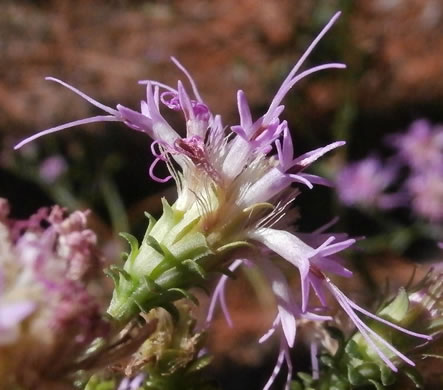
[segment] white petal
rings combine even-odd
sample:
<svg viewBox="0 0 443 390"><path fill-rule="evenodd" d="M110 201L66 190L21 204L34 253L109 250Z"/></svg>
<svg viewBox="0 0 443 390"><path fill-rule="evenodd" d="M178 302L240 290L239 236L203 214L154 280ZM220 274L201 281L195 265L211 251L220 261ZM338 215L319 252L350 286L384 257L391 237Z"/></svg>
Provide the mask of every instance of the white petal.
<svg viewBox="0 0 443 390"><path fill-rule="evenodd" d="M261 228L257 230L249 233L249 237L260 242L298 268L301 276L302 294L302 311L305 311L307 306L309 289L308 275L310 267L309 258L315 254L315 250L292 234L286 231L279 230L268 228Z"/></svg>

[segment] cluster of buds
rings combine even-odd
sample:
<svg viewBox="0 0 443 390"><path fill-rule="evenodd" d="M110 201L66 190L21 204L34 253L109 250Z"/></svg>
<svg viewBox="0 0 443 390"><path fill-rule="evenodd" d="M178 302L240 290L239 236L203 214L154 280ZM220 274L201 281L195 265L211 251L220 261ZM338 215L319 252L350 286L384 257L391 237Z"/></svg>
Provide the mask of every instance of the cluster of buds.
<svg viewBox="0 0 443 390"><path fill-rule="evenodd" d="M42 209L27 220L21 221L13 220L8 217L9 207L7 200L0 199L0 384L6 388L21 386L25 389L50 388L50 383L62 382L70 367L83 352L93 339L106 333L108 326L102 319L102 305L98 296L93 293L101 261L97 251L95 234L86 227L87 213L77 211L65 217L63 208L56 206L51 209Z"/></svg>

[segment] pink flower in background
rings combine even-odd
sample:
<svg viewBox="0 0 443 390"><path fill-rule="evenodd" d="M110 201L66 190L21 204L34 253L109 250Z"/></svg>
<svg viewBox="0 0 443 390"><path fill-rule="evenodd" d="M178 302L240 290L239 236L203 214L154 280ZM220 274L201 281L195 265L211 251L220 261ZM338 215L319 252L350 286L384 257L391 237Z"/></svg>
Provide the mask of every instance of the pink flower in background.
<svg viewBox="0 0 443 390"><path fill-rule="evenodd" d="M430 122L424 119L414 121L404 134L400 133L394 135L387 138L388 142L395 147L401 160L413 170L419 170L440 169L443 165L443 125L438 125L432 126Z"/></svg>
<svg viewBox="0 0 443 390"><path fill-rule="evenodd" d="M395 181L397 176L398 170L396 166L390 165L383 165L381 161L373 156L350 164L344 167L339 173L336 179L336 188L340 199L346 206L358 206L368 208L380 208L387 209L397 207L404 203L405 197L403 194L390 194L385 192Z"/></svg>
<svg viewBox="0 0 443 390"><path fill-rule="evenodd" d="M443 221L443 164L439 169L437 168L413 174L406 181L405 186L408 190L412 199L412 209L415 214L434 223L441 222Z"/></svg>
<svg viewBox="0 0 443 390"><path fill-rule="evenodd" d="M345 205L365 208L384 209L408 206L415 215L433 222L440 222L443 218L443 125L432 126L427 120L421 119L412 123L406 133L388 136L386 140L397 149L397 154L394 159L388 162L384 162L374 157L369 157L345 166L336 177L336 185L339 198ZM409 175L404 181L398 182L400 168L407 166ZM395 193L390 193L388 188L393 185L397 185L401 188Z"/></svg>
<svg viewBox="0 0 443 390"><path fill-rule="evenodd" d="M0 205L0 333L0 366L8 368L10 378L21 375L26 378L40 378L40 372L50 369L54 374L69 361L74 361L88 343L98 336L103 335L107 332L107 326L101 315L101 307L98 297L90 292L100 260L96 247L96 235L86 227L86 213L78 211L67 216L62 208L55 206L51 209L41 209L33 216L26 220L18 221L8 218L8 205L6 200L0 199ZM1 347L8 346L14 346L7 355Z"/></svg>

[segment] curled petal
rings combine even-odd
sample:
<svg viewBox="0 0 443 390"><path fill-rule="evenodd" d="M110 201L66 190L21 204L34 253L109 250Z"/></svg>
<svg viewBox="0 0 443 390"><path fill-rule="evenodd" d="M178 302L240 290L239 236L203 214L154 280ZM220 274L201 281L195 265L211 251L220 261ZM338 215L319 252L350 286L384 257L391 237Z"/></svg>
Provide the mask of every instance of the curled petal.
<svg viewBox="0 0 443 390"><path fill-rule="evenodd" d="M96 116L79 120L74 121L45 130L37 133L23 140L13 147L16 150L33 141L43 136L60 131L66 129L86 124L99 122L110 121L120 121L122 120L114 116L107 115L105 116Z"/></svg>
<svg viewBox="0 0 443 390"><path fill-rule="evenodd" d="M288 91L287 85L292 81L295 75L301 67L307 58L314 49L319 42L332 26L340 16L341 12L337 12L320 32L300 58L290 72L283 82L280 88L276 94L271 104L265 117L271 116L273 112L277 105L279 105L281 101L284 97Z"/></svg>
<svg viewBox="0 0 443 390"><path fill-rule="evenodd" d="M206 319L206 323L210 323L214 317L215 309L217 302L219 301L226 320L229 326L229 327L233 327L233 323L226 303L225 290L226 283L228 279L228 275L223 275L219 280L213 293L211 299ZM244 261L243 259L237 259L228 267L230 271L234 272Z"/></svg>
<svg viewBox="0 0 443 390"><path fill-rule="evenodd" d="M108 112L110 115L117 116L118 114L116 110L99 102L81 91L78 89L63 81L53 77L46 77L45 80L52 81L53 81L69 89L73 92L80 96L84 99L90 103L106 112Z"/></svg>
<svg viewBox="0 0 443 390"><path fill-rule="evenodd" d="M175 57L171 57L171 59L178 68L185 74L189 81L195 97L200 103L204 103L199 93L194 80L191 76L189 72L187 70Z"/></svg>

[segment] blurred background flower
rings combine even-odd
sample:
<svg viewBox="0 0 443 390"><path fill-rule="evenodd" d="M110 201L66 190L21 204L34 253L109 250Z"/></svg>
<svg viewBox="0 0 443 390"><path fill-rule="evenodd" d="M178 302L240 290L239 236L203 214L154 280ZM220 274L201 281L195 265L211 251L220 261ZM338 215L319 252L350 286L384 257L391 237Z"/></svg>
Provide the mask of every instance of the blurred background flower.
<svg viewBox="0 0 443 390"><path fill-rule="evenodd" d="M63 383L66 375L91 342L97 337L104 336L108 331L108 325L102 318L105 291L101 270L103 264L96 246L96 235L86 227L86 213L77 211L66 217L62 208L55 206L51 209L41 209L27 220L8 219L8 204L4 199L0 199L0 206L3 210L0 222L0 274L1 278L0 297L0 384L10 388L19 387L42 389L50 383Z"/></svg>

